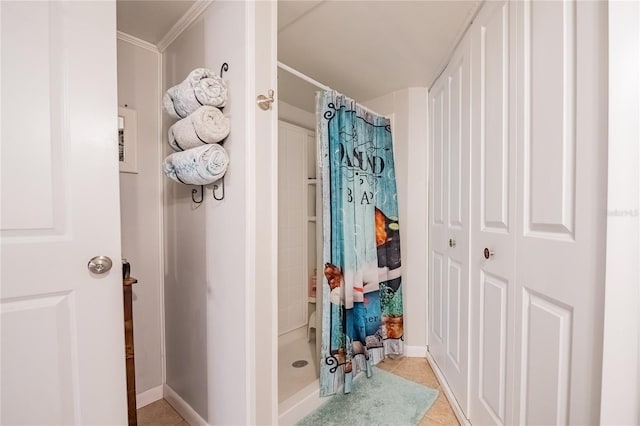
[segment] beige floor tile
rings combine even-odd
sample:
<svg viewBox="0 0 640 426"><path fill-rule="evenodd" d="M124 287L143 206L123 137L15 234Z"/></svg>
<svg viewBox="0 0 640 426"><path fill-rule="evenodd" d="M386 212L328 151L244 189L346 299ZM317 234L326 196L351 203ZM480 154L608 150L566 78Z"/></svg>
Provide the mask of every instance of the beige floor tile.
<svg viewBox="0 0 640 426"><path fill-rule="evenodd" d="M375 367L388 372L392 372L396 367L398 365L383 362L379 362L379 363L375 365Z"/></svg>
<svg viewBox="0 0 640 426"><path fill-rule="evenodd" d="M441 392L438 398L432 407L428 411L426 415L427 418L438 423L442 425L460 425L448 401L443 393Z"/></svg>
<svg viewBox="0 0 640 426"><path fill-rule="evenodd" d="M137 410L137 422L139 426L174 426L178 424L183 420L179 414L163 399L162 399Z"/></svg>
<svg viewBox="0 0 640 426"><path fill-rule="evenodd" d="M418 426L443 426L443 425L435 420L432 419L427 416L426 416L419 422Z"/></svg>
<svg viewBox="0 0 640 426"><path fill-rule="evenodd" d="M434 389L438 389L440 385L435 375L425 359L413 358L407 358L393 370L393 373L407 379Z"/></svg>
<svg viewBox="0 0 640 426"><path fill-rule="evenodd" d="M404 358L400 360L394 360L391 370L384 368L401 377L440 391L438 398L430 408L419 424L419 426L460 426L448 401L443 393L440 385L435 375L428 362L425 358Z"/></svg>

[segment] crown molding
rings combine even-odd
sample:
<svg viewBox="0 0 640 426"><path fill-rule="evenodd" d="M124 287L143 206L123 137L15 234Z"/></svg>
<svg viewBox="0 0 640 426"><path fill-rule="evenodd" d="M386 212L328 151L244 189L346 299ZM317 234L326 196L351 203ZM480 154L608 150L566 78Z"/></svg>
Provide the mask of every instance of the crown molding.
<svg viewBox="0 0 640 426"><path fill-rule="evenodd" d="M179 37L181 33L185 31L207 8L214 0L197 0L192 6L173 26L157 44L157 48L160 53L163 53L169 45Z"/></svg>
<svg viewBox="0 0 640 426"><path fill-rule="evenodd" d="M117 39L121 40L141 48L148 50L157 54L160 53L157 47L153 44L143 40L121 31L117 31Z"/></svg>

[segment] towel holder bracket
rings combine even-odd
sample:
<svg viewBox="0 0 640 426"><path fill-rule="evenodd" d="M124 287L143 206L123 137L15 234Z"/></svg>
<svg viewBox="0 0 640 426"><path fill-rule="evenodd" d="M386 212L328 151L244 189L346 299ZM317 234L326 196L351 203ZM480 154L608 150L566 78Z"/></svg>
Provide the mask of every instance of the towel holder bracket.
<svg viewBox="0 0 640 426"><path fill-rule="evenodd" d="M215 200L220 201L224 199L225 195L224 175L219 181L219 184L217 181L213 186L212 195ZM216 196L219 189L220 195Z"/></svg>
<svg viewBox="0 0 640 426"><path fill-rule="evenodd" d="M198 201L195 197L197 193L198 195L198 191L196 188L192 189L192 201L197 204L201 204L203 202L204 198L204 187L202 184L200 187L200 198Z"/></svg>
<svg viewBox="0 0 640 426"><path fill-rule="evenodd" d="M218 201L222 201L225 196L225 191L224 176L220 180L213 184L212 193L213 198ZM205 189L204 185L200 185L200 190L193 188L191 192L192 196L192 201L196 204L200 204L204 201ZM200 196L199 199L196 197L199 192Z"/></svg>

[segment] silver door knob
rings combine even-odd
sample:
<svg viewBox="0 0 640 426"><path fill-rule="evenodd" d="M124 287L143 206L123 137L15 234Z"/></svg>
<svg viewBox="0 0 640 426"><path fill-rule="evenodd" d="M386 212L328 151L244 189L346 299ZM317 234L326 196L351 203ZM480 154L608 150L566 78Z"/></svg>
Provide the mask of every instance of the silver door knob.
<svg viewBox="0 0 640 426"><path fill-rule="evenodd" d="M91 259L88 263L88 269L93 273L98 274L102 274L108 272L112 266L112 262L110 258L106 256L96 256Z"/></svg>
<svg viewBox="0 0 640 426"><path fill-rule="evenodd" d="M490 259L494 254L495 253L488 248L484 248L484 253L483 251L484 257L486 260Z"/></svg>
<svg viewBox="0 0 640 426"><path fill-rule="evenodd" d="M456 245L456 241L453 239L449 239L449 247L454 248Z"/></svg>

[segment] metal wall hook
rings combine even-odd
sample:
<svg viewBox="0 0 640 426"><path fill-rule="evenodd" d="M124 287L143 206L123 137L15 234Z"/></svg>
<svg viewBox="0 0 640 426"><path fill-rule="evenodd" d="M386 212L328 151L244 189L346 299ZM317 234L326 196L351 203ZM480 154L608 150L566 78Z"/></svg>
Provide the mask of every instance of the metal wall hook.
<svg viewBox="0 0 640 426"><path fill-rule="evenodd" d="M228 62L227 64L226 62L222 64L220 71L220 78L222 78L224 72L228 71L229 67Z"/></svg>
<svg viewBox="0 0 640 426"><path fill-rule="evenodd" d="M273 89L269 89L268 93L268 97L264 95L258 95L256 99L257 106L266 111L271 109L274 98L275 93Z"/></svg>
<svg viewBox="0 0 640 426"><path fill-rule="evenodd" d="M204 198L204 187L202 184L200 187L200 201L196 200L195 196L198 192L198 190L194 188L193 190L192 188L192 201L197 204L201 204L203 202Z"/></svg>
<svg viewBox="0 0 640 426"><path fill-rule="evenodd" d="M225 195L224 175L220 180L220 183L216 182L213 186L213 191L212 191L214 199L220 201L224 199ZM219 189L221 189L221 193L220 197L216 196L216 194Z"/></svg>

